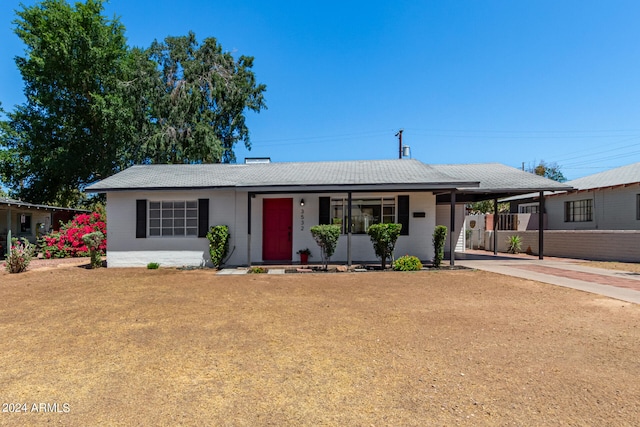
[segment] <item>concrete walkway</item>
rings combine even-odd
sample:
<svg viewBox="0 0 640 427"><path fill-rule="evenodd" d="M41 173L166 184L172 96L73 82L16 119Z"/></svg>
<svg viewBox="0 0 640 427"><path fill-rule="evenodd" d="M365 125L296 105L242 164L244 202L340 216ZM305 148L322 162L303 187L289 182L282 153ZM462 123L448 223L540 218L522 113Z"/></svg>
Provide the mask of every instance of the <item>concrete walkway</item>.
<svg viewBox="0 0 640 427"><path fill-rule="evenodd" d="M552 284L572 288L638 304L640 304L640 273L635 273L597 268L581 265L584 261L580 260L548 257L540 261L537 256L500 254L494 257L491 252L479 251L470 251L456 254L456 265Z"/></svg>

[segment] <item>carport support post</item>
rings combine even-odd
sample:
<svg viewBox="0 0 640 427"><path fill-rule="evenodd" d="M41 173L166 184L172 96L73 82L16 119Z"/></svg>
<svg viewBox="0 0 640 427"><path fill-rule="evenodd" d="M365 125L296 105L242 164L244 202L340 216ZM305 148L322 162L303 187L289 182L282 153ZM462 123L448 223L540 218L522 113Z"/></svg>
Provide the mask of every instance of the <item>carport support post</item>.
<svg viewBox="0 0 640 427"><path fill-rule="evenodd" d="M348 191L348 205L347 212L348 210L347 229L347 265L350 266L352 265L351 241L352 235L352 193Z"/></svg>
<svg viewBox="0 0 640 427"><path fill-rule="evenodd" d="M539 219L539 250L538 248L539 254L539 258L540 260L544 259L544 214L545 208L544 191L539 192L539 213L538 211Z"/></svg>
<svg viewBox="0 0 640 427"><path fill-rule="evenodd" d="M454 267L455 263L455 244L453 239L453 235L455 230L455 217L456 195L455 190L451 192L450 213L450 230L449 234L450 252L450 266Z"/></svg>
<svg viewBox="0 0 640 427"><path fill-rule="evenodd" d="M498 199L494 198L493 202L494 206L493 230L493 239L494 255L497 255L497 239L498 217Z"/></svg>

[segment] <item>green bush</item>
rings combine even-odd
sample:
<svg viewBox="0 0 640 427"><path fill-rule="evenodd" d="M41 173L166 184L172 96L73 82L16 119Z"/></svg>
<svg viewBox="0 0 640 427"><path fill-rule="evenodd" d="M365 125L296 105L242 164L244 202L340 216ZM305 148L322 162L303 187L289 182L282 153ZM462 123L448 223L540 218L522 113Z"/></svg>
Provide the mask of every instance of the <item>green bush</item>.
<svg viewBox="0 0 640 427"><path fill-rule="evenodd" d="M396 242L400 234L402 224L390 223L381 223L372 225L366 230L374 246L374 250L377 257L381 259L381 265L383 270L386 268L386 259L392 259Z"/></svg>
<svg viewBox="0 0 640 427"><path fill-rule="evenodd" d="M333 225L325 224L323 225L317 225L310 228L310 231L314 239L321 249L322 264L326 271L328 268L328 261L335 251L340 234L342 228L338 225Z"/></svg>
<svg viewBox="0 0 640 427"><path fill-rule="evenodd" d="M158 269L160 266L160 264L156 262L152 262L147 264L147 269Z"/></svg>
<svg viewBox="0 0 640 427"><path fill-rule="evenodd" d="M214 267L219 268L222 264L228 252L230 235L228 226L224 225L220 225L216 226L212 226L206 236L209 241L209 251L212 263L213 263Z"/></svg>
<svg viewBox="0 0 640 427"><path fill-rule="evenodd" d="M11 239L12 244L6 260L5 268L10 273L20 273L26 271L35 252L35 245L31 244L25 237L20 240L16 238Z"/></svg>
<svg viewBox="0 0 640 427"><path fill-rule="evenodd" d="M444 257L444 250L447 231L448 230L446 226L438 225L440 226L436 226L433 234L432 239L434 250L435 255L434 256L433 263L434 267L439 268Z"/></svg>
<svg viewBox="0 0 640 427"><path fill-rule="evenodd" d="M406 255L399 258L394 262L393 269L396 271L417 271L421 270L423 266L421 262L418 257Z"/></svg>
<svg viewBox="0 0 640 427"><path fill-rule="evenodd" d="M520 236L518 235L512 235L507 238L508 248L508 253L513 253L511 254L519 253L521 250L522 240Z"/></svg>
<svg viewBox="0 0 640 427"><path fill-rule="evenodd" d="M96 231L82 235L82 239L89 251L91 268L98 268L102 266L102 253L100 249L101 244L104 240L104 234L99 231Z"/></svg>

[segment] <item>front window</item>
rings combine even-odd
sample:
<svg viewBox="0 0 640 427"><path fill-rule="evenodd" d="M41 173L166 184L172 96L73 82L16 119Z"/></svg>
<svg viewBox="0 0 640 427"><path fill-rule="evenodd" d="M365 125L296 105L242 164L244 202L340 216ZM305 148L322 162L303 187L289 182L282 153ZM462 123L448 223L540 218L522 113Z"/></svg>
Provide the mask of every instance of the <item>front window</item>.
<svg viewBox="0 0 640 427"><path fill-rule="evenodd" d="M198 201L153 201L149 203L149 236L197 236L198 230Z"/></svg>
<svg viewBox="0 0 640 427"><path fill-rule="evenodd" d="M565 222L581 222L592 221L593 214L592 203L592 199L584 199L586 200L571 201L565 202Z"/></svg>
<svg viewBox="0 0 640 427"><path fill-rule="evenodd" d="M396 220L396 203L395 198L370 198L366 199L352 199L351 219L352 225L352 233L357 234L366 234L367 230L371 225L381 223L394 223ZM336 198L331 200L331 216L333 224L341 225L343 234L346 234L348 221L348 199L342 199Z"/></svg>
<svg viewBox="0 0 640 427"><path fill-rule="evenodd" d="M637 194L636 207L636 211L637 217L636 215L637 220L640 220L640 194Z"/></svg>

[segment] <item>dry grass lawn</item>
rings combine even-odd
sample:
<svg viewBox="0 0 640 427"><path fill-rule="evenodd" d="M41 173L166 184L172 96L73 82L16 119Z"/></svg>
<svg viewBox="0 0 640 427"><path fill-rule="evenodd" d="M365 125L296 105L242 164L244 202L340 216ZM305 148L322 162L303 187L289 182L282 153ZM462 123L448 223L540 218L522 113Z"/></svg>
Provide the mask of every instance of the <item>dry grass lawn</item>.
<svg viewBox="0 0 640 427"><path fill-rule="evenodd" d="M0 274L0 398L4 410L26 408L26 413L0 413L0 425L281 426L415 426L438 425L634 426L640 423L640 306L564 288L477 271L218 276L209 271L122 269L89 270L69 267L33 270L19 275Z"/></svg>
<svg viewBox="0 0 640 427"><path fill-rule="evenodd" d="M601 268L613 270L625 271L637 273L640 273L640 263L626 263L622 262L600 261L590 261L582 264L590 267Z"/></svg>

